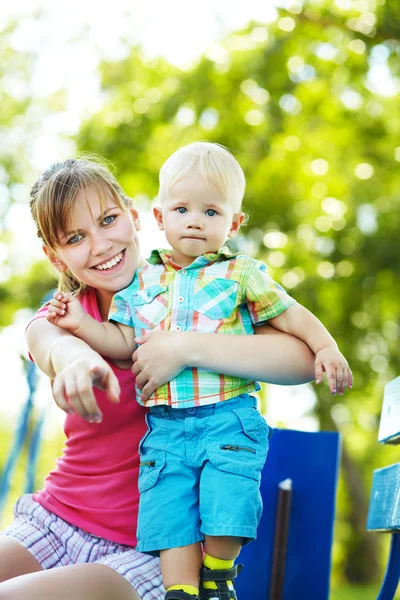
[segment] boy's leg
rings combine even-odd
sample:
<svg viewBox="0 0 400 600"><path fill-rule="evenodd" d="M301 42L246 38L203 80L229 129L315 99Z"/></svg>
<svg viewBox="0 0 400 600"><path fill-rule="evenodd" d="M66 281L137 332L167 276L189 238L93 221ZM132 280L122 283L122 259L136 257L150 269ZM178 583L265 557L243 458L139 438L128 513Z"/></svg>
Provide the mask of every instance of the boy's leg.
<svg viewBox="0 0 400 600"><path fill-rule="evenodd" d="M0 583L18 576L43 570L39 563L30 552L15 540L8 537L0 537Z"/></svg>
<svg viewBox="0 0 400 600"><path fill-rule="evenodd" d="M234 561L243 544L255 539L258 525L262 510L262 504L259 486L261 471L267 455L270 429L254 406L255 400L247 395L243 395L233 400L216 406L214 414L209 423L209 434L207 440L207 458L202 471L200 481L200 515L205 541L206 554L202 570L201 599L206 600L217 599L236 600L233 582L241 567L234 566Z"/></svg>
<svg viewBox="0 0 400 600"><path fill-rule="evenodd" d="M83 564L81 565L72 565L20 576L0 583L0 600L43 600L56 598L58 600L109 600L140 600L140 598L126 579L112 569L104 565L96 564ZM161 600L163 596L161 594L157 600Z"/></svg>
<svg viewBox="0 0 400 600"><path fill-rule="evenodd" d="M198 598L199 588L199 575L202 558L202 548L200 543L192 544L191 545L164 550L160 552L160 561L164 587L169 593L166 597L173 599L175 595L173 592L178 591L185 592L188 599L193 598ZM184 597L179 594L177 597Z"/></svg>
<svg viewBox="0 0 400 600"><path fill-rule="evenodd" d="M230 536L205 536L205 543L204 547L205 553L201 575L200 598L206 600L225 598L232 600L236 600L237 598L234 588L234 580L239 571L233 562L238 556L242 546L242 538Z"/></svg>

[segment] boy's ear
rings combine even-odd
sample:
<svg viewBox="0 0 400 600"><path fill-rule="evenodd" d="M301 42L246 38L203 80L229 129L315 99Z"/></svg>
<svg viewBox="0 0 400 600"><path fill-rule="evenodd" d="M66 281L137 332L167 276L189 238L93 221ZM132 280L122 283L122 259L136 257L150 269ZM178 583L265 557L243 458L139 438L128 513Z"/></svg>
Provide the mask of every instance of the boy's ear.
<svg viewBox="0 0 400 600"><path fill-rule="evenodd" d="M244 213L239 213L233 216L232 224L229 232L228 237L231 238L235 237L239 230L243 222L245 217Z"/></svg>
<svg viewBox="0 0 400 600"><path fill-rule="evenodd" d="M133 220L136 231L139 231L141 228L140 220L138 211L134 207L130 208L130 212L133 218Z"/></svg>
<svg viewBox="0 0 400 600"><path fill-rule="evenodd" d="M42 246L43 251L53 266L61 273L65 272L68 268L66 264L58 257L56 253L45 245Z"/></svg>
<svg viewBox="0 0 400 600"><path fill-rule="evenodd" d="M162 211L160 207L153 207L153 214L157 222L158 226L160 230L164 230L164 225L163 220Z"/></svg>

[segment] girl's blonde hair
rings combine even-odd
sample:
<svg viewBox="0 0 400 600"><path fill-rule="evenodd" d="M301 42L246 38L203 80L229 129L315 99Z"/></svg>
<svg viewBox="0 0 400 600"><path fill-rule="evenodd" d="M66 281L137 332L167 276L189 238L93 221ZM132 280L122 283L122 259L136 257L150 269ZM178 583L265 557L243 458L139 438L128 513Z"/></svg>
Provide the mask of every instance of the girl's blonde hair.
<svg viewBox="0 0 400 600"><path fill-rule="evenodd" d="M54 163L44 171L32 187L30 195L30 203L31 213L37 228L37 235L50 250L56 251L60 244L60 233L68 230L72 212L78 193L89 188L95 190L98 195L101 204L105 206L107 193L111 195L119 207L127 211L131 204L131 200L127 197L104 161L96 157L84 157L80 158L70 158L63 161ZM85 289L85 284L76 279L68 269L63 273L59 274L59 290L73 293L77 295Z"/></svg>
<svg viewBox="0 0 400 600"><path fill-rule="evenodd" d="M215 143L200 141L184 146L171 155L165 162L161 168L159 178L160 185L159 192L159 199L161 203L165 200L168 191L179 181L194 170L197 169L207 182L213 183L226 199L232 202L236 212L240 211L245 189L245 178L242 168L232 154L222 145Z"/></svg>

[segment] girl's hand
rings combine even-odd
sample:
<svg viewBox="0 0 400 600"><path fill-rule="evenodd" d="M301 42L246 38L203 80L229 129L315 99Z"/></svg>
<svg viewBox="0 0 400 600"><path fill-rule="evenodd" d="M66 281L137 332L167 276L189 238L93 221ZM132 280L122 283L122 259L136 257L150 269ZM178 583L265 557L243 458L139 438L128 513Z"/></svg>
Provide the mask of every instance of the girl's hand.
<svg viewBox="0 0 400 600"><path fill-rule="evenodd" d="M57 374L52 382L53 396L57 406L69 414L78 414L89 422L102 422L102 414L97 404L93 390L93 386L105 391L110 401L114 403L119 403L120 389L118 380L111 367L102 357L92 350L88 350L79 354L70 364Z"/></svg>
<svg viewBox="0 0 400 600"><path fill-rule="evenodd" d="M146 402L153 392L162 385L177 376L185 367L185 337L188 334L184 332L179 333L171 331L154 330L139 338L135 338L135 342L139 345L138 349L133 353L132 359L133 361L132 372L136 377L136 383L138 388L142 390L142 400Z"/></svg>
<svg viewBox="0 0 400 600"><path fill-rule="evenodd" d="M58 291L54 293L53 297L50 301L48 308L47 320L51 323L72 332L76 331L82 324L86 314L79 300L70 293L62 293Z"/></svg>
<svg viewBox="0 0 400 600"><path fill-rule="evenodd" d="M338 394L342 396L346 387L351 388L353 383L352 373L345 358L337 348L331 347L324 348L317 352L315 358L315 379L317 384L321 383L324 371L326 372L330 389L332 395Z"/></svg>

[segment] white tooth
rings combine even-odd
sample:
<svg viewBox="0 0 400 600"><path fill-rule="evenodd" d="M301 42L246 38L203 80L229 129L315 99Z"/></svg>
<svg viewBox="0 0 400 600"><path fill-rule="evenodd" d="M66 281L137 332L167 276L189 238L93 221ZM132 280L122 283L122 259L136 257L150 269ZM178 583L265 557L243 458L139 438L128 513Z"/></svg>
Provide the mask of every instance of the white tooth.
<svg viewBox="0 0 400 600"><path fill-rule="evenodd" d="M105 270L109 269L117 264L121 261L122 257L122 251L121 253L106 263L102 264L97 266L96 269L101 270Z"/></svg>

